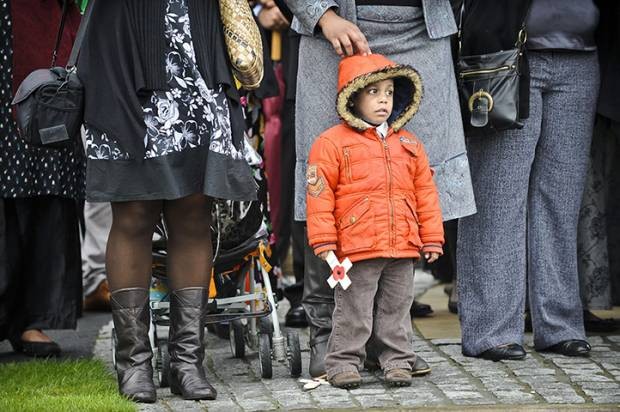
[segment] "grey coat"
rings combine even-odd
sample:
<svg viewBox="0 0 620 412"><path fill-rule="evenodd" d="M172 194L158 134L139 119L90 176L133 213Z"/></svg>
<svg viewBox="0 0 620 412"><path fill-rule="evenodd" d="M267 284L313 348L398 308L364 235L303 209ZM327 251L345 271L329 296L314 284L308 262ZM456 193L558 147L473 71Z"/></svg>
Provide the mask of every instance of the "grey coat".
<svg viewBox="0 0 620 412"><path fill-rule="evenodd" d="M319 134L339 121L335 107L337 75L339 57L317 27L318 19L330 8L335 8L339 15L356 24L365 35L373 52L380 53L398 63L411 65L419 71L422 77L424 93L420 110L406 128L418 136L424 143L432 166L435 171L435 181L439 190L444 221L476 213L465 146L455 78L452 63L449 38L457 29L449 0L422 0L423 8L388 6L356 6L354 0L285 0L295 16L292 23L292 28L301 34L296 102L296 134L295 219L305 221L305 176L307 156L314 140Z"/></svg>

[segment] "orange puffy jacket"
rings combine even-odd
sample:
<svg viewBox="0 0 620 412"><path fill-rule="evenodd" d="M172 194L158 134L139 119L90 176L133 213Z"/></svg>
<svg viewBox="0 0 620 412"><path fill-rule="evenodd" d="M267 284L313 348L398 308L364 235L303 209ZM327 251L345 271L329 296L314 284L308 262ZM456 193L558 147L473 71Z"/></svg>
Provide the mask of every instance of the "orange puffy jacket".
<svg viewBox="0 0 620 412"><path fill-rule="evenodd" d="M416 71L407 66L397 65L381 55L369 55L344 58L340 64L337 109L343 123L327 130L315 141L309 154L307 174L307 225L309 242L316 254L333 249L340 260L347 256L352 262L378 257L419 258L421 251L441 253L444 241L442 218L437 191L422 143L410 133L400 129L417 112L422 92L420 79ZM388 122L390 126L386 138L379 137L377 130L352 113L348 104L354 93L369 84L392 77L395 83L394 110Z"/></svg>

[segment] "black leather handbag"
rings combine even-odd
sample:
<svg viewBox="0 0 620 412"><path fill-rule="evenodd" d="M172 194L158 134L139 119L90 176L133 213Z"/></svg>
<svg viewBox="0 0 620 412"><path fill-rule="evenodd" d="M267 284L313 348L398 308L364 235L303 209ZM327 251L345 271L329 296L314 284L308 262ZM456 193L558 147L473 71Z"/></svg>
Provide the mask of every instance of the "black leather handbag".
<svg viewBox="0 0 620 412"><path fill-rule="evenodd" d="M55 67L57 53L59 48L69 7L70 0L65 0L63 4L63 12L52 57L52 64L50 69L38 69L29 74L21 83L12 102L15 106L17 124L20 137L33 146L52 148L60 148L74 145L80 141L80 129L83 121L84 99L84 90L81 82L78 77L75 65L91 12L94 0L90 1L80 25L72 51L66 67Z"/></svg>
<svg viewBox="0 0 620 412"><path fill-rule="evenodd" d="M523 128L523 124L519 114L519 94L521 77L520 66L525 42L527 37L525 27L526 17L517 37L515 48L487 54L466 56L461 56L461 45L462 23L464 8L464 4L461 9L461 15L458 34L459 46L456 68L462 116L466 135L486 135L502 130Z"/></svg>

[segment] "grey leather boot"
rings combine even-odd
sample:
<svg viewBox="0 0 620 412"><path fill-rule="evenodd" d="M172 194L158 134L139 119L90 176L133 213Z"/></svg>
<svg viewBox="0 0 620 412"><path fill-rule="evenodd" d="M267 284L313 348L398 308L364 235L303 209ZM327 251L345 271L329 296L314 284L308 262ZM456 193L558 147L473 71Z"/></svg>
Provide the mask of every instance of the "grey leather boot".
<svg viewBox="0 0 620 412"><path fill-rule="evenodd" d="M186 400L216 399L217 393L207 380L203 366L204 354L204 322L208 300L208 288L192 287L172 291L170 302L170 322L169 339L170 369L169 384L172 393L180 395Z"/></svg>
<svg viewBox="0 0 620 412"><path fill-rule="evenodd" d="M110 300L115 331L117 338L117 344L115 353L117 374L120 393L137 402L153 403L156 399L156 392L153 380L153 371L151 362L152 352L148 334L150 321L149 308L149 290L142 288L127 288L113 291Z"/></svg>

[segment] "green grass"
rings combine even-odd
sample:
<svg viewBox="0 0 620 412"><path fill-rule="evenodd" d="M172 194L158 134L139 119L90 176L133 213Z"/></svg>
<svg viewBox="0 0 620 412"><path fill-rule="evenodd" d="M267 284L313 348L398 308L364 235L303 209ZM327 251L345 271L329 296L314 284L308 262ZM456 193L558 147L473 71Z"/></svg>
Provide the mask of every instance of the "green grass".
<svg viewBox="0 0 620 412"><path fill-rule="evenodd" d="M95 360L35 360L28 362L0 364L0 412L17 411L135 411L135 404L119 395L115 378L108 372L102 362Z"/></svg>

